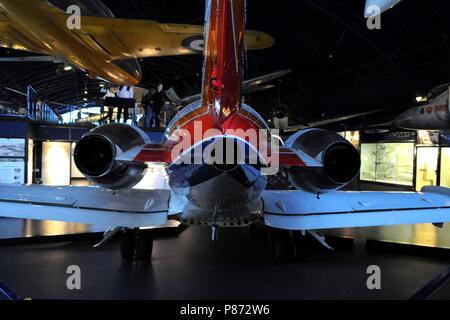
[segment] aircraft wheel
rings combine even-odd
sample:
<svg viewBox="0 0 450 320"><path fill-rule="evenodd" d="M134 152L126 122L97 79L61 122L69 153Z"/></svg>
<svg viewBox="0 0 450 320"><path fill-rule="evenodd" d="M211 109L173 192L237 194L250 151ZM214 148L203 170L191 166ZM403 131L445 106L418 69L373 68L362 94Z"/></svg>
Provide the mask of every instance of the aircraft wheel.
<svg viewBox="0 0 450 320"><path fill-rule="evenodd" d="M133 260L136 247L135 233L134 230L131 230L127 229L122 233L121 246L121 253L122 259L127 260Z"/></svg>
<svg viewBox="0 0 450 320"><path fill-rule="evenodd" d="M150 261L152 256L153 246L153 235L149 232L140 232L137 240L136 255L136 260L145 261Z"/></svg>

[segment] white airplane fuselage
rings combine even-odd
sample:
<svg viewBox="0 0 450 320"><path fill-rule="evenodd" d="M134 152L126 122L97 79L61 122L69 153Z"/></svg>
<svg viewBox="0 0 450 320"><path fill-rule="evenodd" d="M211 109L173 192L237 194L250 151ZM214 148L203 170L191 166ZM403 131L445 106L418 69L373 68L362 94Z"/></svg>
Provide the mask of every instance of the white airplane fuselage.
<svg viewBox="0 0 450 320"><path fill-rule="evenodd" d="M432 101L424 105L411 108L397 116L392 122L393 125L400 128L418 130L418 129L435 130L445 130L450 129L450 111L448 91L446 91Z"/></svg>

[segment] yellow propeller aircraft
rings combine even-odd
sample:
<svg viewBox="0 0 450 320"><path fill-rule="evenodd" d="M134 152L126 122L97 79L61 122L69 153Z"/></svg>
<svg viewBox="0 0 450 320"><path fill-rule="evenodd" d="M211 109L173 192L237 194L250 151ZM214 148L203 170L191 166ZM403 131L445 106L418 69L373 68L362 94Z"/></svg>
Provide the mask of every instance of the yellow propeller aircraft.
<svg viewBox="0 0 450 320"><path fill-rule="evenodd" d="M137 58L180 55L203 53L203 25L170 24L147 20L119 19L114 17L110 10L99 0L35 0L31 1L15 0L0 0L0 46L40 54L44 56L0 58L0 61L49 61L68 64L84 71L90 76L118 84L137 85L143 76ZM265 49L275 44L273 38L265 33L254 31L246 31L247 49ZM69 22L77 11L71 12L75 5L80 11L79 28L72 28Z"/></svg>

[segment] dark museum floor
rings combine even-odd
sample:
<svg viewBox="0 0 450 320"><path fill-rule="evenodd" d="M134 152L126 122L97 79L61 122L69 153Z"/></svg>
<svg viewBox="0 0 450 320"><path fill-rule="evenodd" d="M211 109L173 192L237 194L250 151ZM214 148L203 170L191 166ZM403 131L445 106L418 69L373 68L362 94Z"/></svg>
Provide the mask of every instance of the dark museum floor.
<svg viewBox="0 0 450 320"><path fill-rule="evenodd" d="M121 261L119 250L119 241L113 239L103 247L96 249L92 248L100 234L90 238L71 236L63 242L32 244L15 244L7 240L0 240L0 280L21 297L30 297L34 299L283 299L406 299L448 267L449 254L430 256L392 251L388 252L372 249L365 244L364 238L393 240L397 237L413 243L450 247L449 225L440 230L430 225L350 229L339 231L340 235L356 237L353 246L344 245L331 252L317 245L311 246L307 262L282 264L274 261L268 248L264 230L259 228L251 235L247 228L220 230L219 241L210 242L210 229L194 226L180 230L172 228L155 239L152 263L134 263ZM45 227L39 224L23 223L23 229L15 228L20 232L35 232L39 227L44 234L58 234L58 228L72 228L69 232L85 232L82 225L51 223ZM66 270L69 265L78 265L81 269L81 290L69 291L66 286L67 277ZM366 272L368 265L378 265L381 269L381 290L368 290L366 284L368 276ZM450 299L450 284L439 290L431 299ZM11 224L20 225L21 220L1 219L0 227L11 230ZM336 230L327 233L339 234Z"/></svg>

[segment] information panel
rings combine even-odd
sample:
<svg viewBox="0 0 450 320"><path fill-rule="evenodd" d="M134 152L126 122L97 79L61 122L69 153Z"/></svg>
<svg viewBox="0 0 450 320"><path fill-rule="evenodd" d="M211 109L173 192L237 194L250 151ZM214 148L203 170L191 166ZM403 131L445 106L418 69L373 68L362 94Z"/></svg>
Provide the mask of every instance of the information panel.
<svg viewBox="0 0 450 320"><path fill-rule="evenodd" d="M15 184L25 184L25 139L9 138L0 138L0 183Z"/></svg>
<svg viewBox="0 0 450 320"><path fill-rule="evenodd" d="M23 184L25 180L25 163L23 158L0 158L0 183L11 184Z"/></svg>

